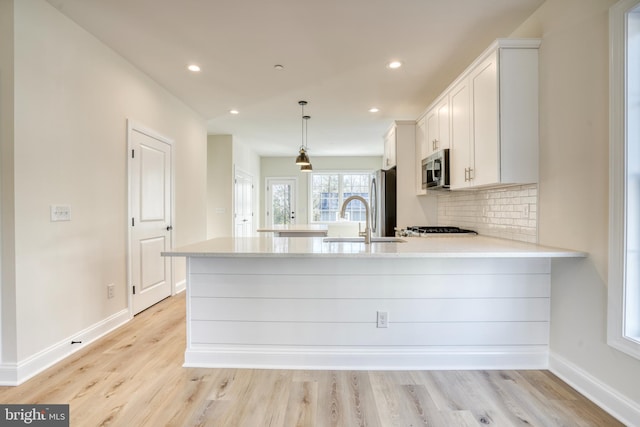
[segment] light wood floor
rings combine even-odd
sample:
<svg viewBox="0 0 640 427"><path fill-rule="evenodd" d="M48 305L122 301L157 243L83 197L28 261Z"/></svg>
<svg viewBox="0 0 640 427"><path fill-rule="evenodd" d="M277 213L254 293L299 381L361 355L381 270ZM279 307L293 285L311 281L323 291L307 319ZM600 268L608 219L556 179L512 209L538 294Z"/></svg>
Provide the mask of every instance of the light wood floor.
<svg viewBox="0 0 640 427"><path fill-rule="evenodd" d="M617 426L621 424L547 371L412 371L390 372L364 371L303 371L181 368L185 345L184 294L166 300L142 313L126 325L18 387L0 387L0 403L70 403L71 426L214 426L218 427L367 426L518 426Z"/></svg>

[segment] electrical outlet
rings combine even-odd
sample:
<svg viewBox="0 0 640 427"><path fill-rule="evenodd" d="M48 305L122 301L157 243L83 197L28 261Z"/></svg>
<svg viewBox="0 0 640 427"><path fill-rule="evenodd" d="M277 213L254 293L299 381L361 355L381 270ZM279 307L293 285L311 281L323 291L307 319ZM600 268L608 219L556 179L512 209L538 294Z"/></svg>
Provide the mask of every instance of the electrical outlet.
<svg viewBox="0 0 640 427"><path fill-rule="evenodd" d="M107 295L108 299L110 299L114 298L115 289L115 285L113 284L108 284L107 287Z"/></svg>
<svg viewBox="0 0 640 427"><path fill-rule="evenodd" d="M387 328L388 326L388 312L384 311L378 311L377 314L377 328Z"/></svg>

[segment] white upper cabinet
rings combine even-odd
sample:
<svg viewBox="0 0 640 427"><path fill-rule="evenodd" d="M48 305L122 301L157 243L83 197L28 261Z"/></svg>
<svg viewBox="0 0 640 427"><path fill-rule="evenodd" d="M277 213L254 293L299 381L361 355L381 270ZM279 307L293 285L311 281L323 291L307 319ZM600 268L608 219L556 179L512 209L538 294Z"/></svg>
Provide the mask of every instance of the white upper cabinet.
<svg viewBox="0 0 640 427"><path fill-rule="evenodd" d="M426 195L426 189L422 189L422 159L427 156L426 137L427 139L426 130L426 117L423 116L416 121L415 136L415 161L416 183L416 195Z"/></svg>
<svg viewBox="0 0 640 427"><path fill-rule="evenodd" d="M383 162L382 169L387 170L393 168L396 164L396 151L397 147L396 140L396 129L394 125L387 133L384 138L384 149Z"/></svg>
<svg viewBox="0 0 640 427"><path fill-rule="evenodd" d="M450 91L451 125L450 170L450 188L459 188L468 186L468 173L469 165L472 161L471 130L471 102L469 84L469 79L466 77L457 81ZM463 170L463 174L458 172Z"/></svg>
<svg viewBox="0 0 640 427"><path fill-rule="evenodd" d="M449 138L450 130L449 96L446 94L429 109L426 115L426 146L427 150L424 154L425 157L441 149L449 148L450 144Z"/></svg>
<svg viewBox="0 0 640 427"><path fill-rule="evenodd" d="M450 167L451 189L492 186L496 185L534 183L538 181L538 48L541 42L536 39L514 40L502 39L497 41L479 57L453 85L450 92L451 118L451 140Z"/></svg>

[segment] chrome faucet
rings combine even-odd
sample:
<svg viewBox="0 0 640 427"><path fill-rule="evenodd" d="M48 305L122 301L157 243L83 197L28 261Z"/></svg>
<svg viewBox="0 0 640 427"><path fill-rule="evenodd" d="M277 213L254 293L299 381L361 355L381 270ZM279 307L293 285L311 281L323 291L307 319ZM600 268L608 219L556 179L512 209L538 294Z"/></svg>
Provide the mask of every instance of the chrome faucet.
<svg viewBox="0 0 640 427"><path fill-rule="evenodd" d="M347 198L343 203L341 208L340 217L344 219L347 205L353 200L359 200L364 204L365 208L365 212L366 220L364 234L364 244L371 244L370 212L369 206L366 200L362 196L354 195Z"/></svg>

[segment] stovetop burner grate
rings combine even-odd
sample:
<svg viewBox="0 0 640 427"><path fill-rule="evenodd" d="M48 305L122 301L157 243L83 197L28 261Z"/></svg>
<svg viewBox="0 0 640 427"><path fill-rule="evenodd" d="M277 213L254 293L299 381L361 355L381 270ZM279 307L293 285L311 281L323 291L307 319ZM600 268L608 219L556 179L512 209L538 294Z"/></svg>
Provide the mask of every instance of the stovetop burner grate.
<svg viewBox="0 0 640 427"><path fill-rule="evenodd" d="M431 234L478 234L474 230L462 229L458 227L448 226L409 226L406 230L412 234L418 235Z"/></svg>

